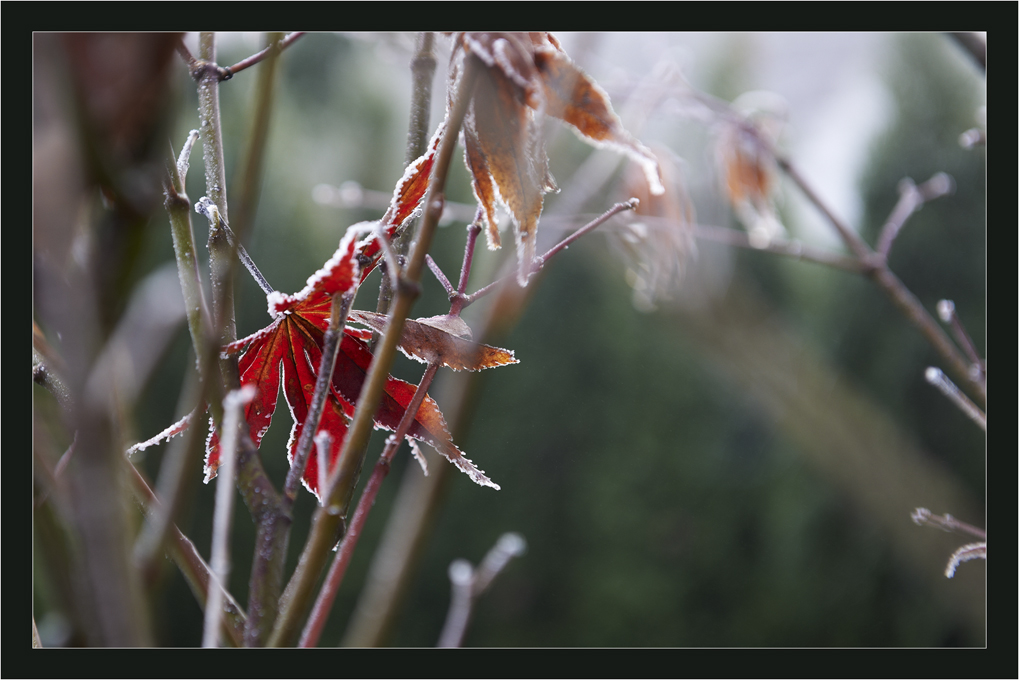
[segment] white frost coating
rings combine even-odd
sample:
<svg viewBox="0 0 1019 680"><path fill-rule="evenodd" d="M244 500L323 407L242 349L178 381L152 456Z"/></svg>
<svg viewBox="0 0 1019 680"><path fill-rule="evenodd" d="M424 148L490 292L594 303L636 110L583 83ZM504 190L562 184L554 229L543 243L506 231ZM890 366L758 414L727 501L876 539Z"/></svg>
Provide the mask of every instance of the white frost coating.
<svg viewBox="0 0 1019 680"><path fill-rule="evenodd" d="M199 137L199 132L196 128L189 132L188 138L183 146L177 161L177 169L182 185L186 185L186 176L188 172L190 156L194 144Z"/></svg>
<svg viewBox="0 0 1019 680"><path fill-rule="evenodd" d="M306 286L292 297L275 291L267 294L268 313L275 319L287 307L309 297L323 281L330 276L332 270L340 265L345 258L351 259L353 270L351 281L351 287L356 284L359 272L359 266L353 256L356 251L354 247L357 236L363 231L364 225L373 224L361 222L348 228L337 249L329 260L307 280Z"/></svg>
<svg viewBox="0 0 1019 680"><path fill-rule="evenodd" d="M424 476L428 476L427 462L419 446L416 441L412 439L408 439L408 443L410 447L412 454L421 467Z"/></svg>
<svg viewBox="0 0 1019 680"><path fill-rule="evenodd" d="M282 313L276 310L286 307L289 304L288 299L292 297L275 290L266 295L267 301L268 313L272 318L277 319L281 317Z"/></svg>
<svg viewBox="0 0 1019 680"><path fill-rule="evenodd" d="M503 38L499 38L493 42L493 55L495 60L506 75L525 91L531 89L531 83L521 74L515 69L507 52L510 46L509 41Z"/></svg>
<svg viewBox="0 0 1019 680"><path fill-rule="evenodd" d="M169 441L172 437L183 433L190 425L194 410L179 421L173 424L158 434L147 440L134 445L127 449L126 454L129 458L137 453L157 444L161 443L161 440Z"/></svg>
<svg viewBox="0 0 1019 680"><path fill-rule="evenodd" d="M953 553L950 559L945 572L946 578L953 578L957 568L961 563L976 559L987 559L986 554L986 542L965 544Z"/></svg>
<svg viewBox="0 0 1019 680"><path fill-rule="evenodd" d="M491 67L495 65L495 61L493 55L488 52L481 43L474 39L469 33L464 36L464 44L472 53L483 61L487 66Z"/></svg>
<svg viewBox="0 0 1019 680"><path fill-rule="evenodd" d="M216 475L216 470L211 469L209 459L212 452L212 438L215 433L215 424L213 419L210 415L209 420L209 428L205 446L206 452L204 463L204 468L205 476L203 480L203 484L208 484Z"/></svg>
<svg viewBox="0 0 1019 680"><path fill-rule="evenodd" d="M459 469L466 474L476 483L482 486L488 486L498 490L502 489L499 485L491 481L484 473L484 471L475 466L472 461L464 456L462 452L450 443L446 446L439 448L432 445L435 450L445 457Z"/></svg>
<svg viewBox="0 0 1019 680"><path fill-rule="evenodd" d="M470 563L466 560L461 558L451 562L448 569L448 575L451 583L457 586L466 587L470 586L474 576L474 570Z"/></svg>
<svg viewBox="0 0 1019 680"><path fill-rule="evenodd" d="M937 303L937 311L940 319L945 323L950 323L954 315L955 307L953 302L949 300L942 300Z"/></svg>
<svg viewBox="0 0 1019 680"><path fill-rule="evenodd" d="M218 226L219 220L219 213L217 205L212 200L205 196L202 196L195 205L196 213L201 214L208 218L208 219L213 226Z"/></svg>

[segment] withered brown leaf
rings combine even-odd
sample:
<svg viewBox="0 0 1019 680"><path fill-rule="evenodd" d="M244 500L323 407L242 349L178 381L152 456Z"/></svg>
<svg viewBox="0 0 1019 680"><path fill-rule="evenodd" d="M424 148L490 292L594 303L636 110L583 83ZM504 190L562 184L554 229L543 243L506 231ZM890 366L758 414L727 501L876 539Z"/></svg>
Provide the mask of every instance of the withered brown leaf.
<svg viewBox="0 0 1019 680"><path fill-rule="evenodd" d="M519 363L512 351L473 342L470 328L459 316L441 315L434 317L406 320L399 348L408 357L426 363L439 363L456 371L464 370L475 371L498 366ZM349 315L350 320L370 327L384 333L387 321L386 315L356 310Z"/></svg>
<svg viewBox="0 0 1019 680"><path fill-rule="evenodd" d="M550 33L467 33L457 36L450 73L454 84L462 72L462 62L470 53L484 64L464 122L465 161L471 173L474 193L484 212L489 248L496 249L501 245L496 218L496 204L503 203L514 221L519 264L518 282L526 286L535 254L538 219L541 213L544 193L558 190L548 170L548 161L540 134L540 122L545 113L570 124L584 140L596 146L608 146L623 152L642 165L654 195L664 192L655 156L624 130L604 91L572 62Z"/></svg>

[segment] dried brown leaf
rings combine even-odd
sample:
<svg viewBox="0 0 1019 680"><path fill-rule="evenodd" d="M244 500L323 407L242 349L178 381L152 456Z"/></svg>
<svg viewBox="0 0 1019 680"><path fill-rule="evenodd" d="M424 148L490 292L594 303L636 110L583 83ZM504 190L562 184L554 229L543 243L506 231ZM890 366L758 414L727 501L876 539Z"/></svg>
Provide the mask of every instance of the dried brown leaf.
<svg viewBox="0 0 1019 680"><path fill-rule="evenodd" d="M456 371L464 370L475 371L503 365L519 363L512 351L472 342L469 326L458 317L447 315L406 321L399 348L408 357L426 363L439 363ZM350 320L370 327L380 332L385 332L387 317L381 314L355 310L349 316Z"/></svg>
<svg viewBox="0 0 1019 680"><path fill-rule="evenodd" d="M457 36L449 77L455 85L468 54L476 56L483 66L464 124L465 161L471 174L474 193L483 210L489 249L498 249L501 244L496 222L496 204L504 204L514 223L519 265L517 281L526 286L535 257L538 220L543 206L543 194L558 189L548 169L548 161L539 132L541 120L547 113L571 125L584 140L596 146L608 146L622 152L640 164L654 196L664 192L655 155L626 132L610 105L608 95L570 60L555 37L545 32L527 33L468 33Z"/></svg>

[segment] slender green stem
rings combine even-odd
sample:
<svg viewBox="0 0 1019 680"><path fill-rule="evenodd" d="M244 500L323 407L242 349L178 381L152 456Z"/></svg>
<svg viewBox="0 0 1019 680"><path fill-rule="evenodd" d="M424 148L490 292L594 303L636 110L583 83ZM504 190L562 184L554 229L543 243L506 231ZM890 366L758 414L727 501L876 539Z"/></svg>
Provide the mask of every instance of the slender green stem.
<svg viewBox="0 0 1019 680"><path fill-rule="evenodd" d="M187 316L189 330L197 357L201 357L200 350L207 337L207 330L211 326L200 274L190 214L190 201L184 189L190 148L198 137L198 130L192 130L182 151L179 162L170 166L170 183L164 187L165 198L164 202L170 221L172 238L177 265Z"/></svg>
<svg viewBox="0 0 1019 680"><path fill-rule="evenodd" d="M283 598L281 614L268 643L272 647L292 644L310 600L312 589L320 574L330 548L335 544L337 530L345 516L364 456L351 453L366 451L365 447L372 428L374 414L379 404L407 315L419 291L419 283L426 255L443 209L445 181L477 75L477 67L472 56L467 62L432 172L428 192L424 204L424 217L419 236L399 288L385 336L368 371L337 467L332 476L324 507L316 512L310 537Z"/></svg>

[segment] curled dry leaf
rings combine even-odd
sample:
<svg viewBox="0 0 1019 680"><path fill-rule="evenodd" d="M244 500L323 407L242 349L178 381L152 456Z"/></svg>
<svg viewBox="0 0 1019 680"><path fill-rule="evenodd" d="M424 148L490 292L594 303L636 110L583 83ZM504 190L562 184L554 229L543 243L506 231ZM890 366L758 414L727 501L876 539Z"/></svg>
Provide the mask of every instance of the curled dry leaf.
<svg viewBox="0 0 1019 680"><path fill-rule="evenodd" d="M668 149L655 149L666 191L660 195L653 194L644 174L632 165L627 167L623 181L625 195L638 198L640 204L618 233L613 233L613 241L628 261L627 280L634 292L634 304L639 309L650 311L657 300L668 299L680 281L687 259L696 251L692 231L695 220L693 204L684 188L680 171Z"/></svg>
<svg viewBox="0 0 1019 680"><path fill-rule="evenodd" d="M653 194L662 194L663 188L655 155L626 132L610 104L607 94L572 62L551 33L529 33L465 33L456 37L450 70L451 86L447 91L454 92L468 54L477 57L483 66L463 126L466 165L471 173L474 193L484 212L489 248L501 247L496 218L496 204L504 205L514 221L519 264L518 281L522 286L527 284L535 254L538 219L542 211L543 194L558 189L548 170L548 162L539 126L546 113L571 125L582 139L596 146L608 146L623 152L642 165Z"/></svg>
<svg viewBox="0 0 1019 680"><path fill-rule="evenodd" d="M475 371L498 366L519 363L512 351L472 342L470 328L459 316L442 315L434 317L406 320L399 348L407 357L426 363L438 363L458 371L464 370ZM348 318L380 332L385 332L387 316L375 313L354 310Z"/></svg>
<svg viewBox="0 0 1019 680"><path fill-rule="evenodd" d="M783 234L784 229L778 219L773 204L776 185L777 170L774 158L763 142L762 137L773 145L778 138L785 116L785 103L776 95L764 92L751 92L741 95L732 106L745 117L739 121L726 121L721 128L717 144L717 155L723 178L723 188L738 218L747 229L752 246L766 247L772 239Z"/></svg>

